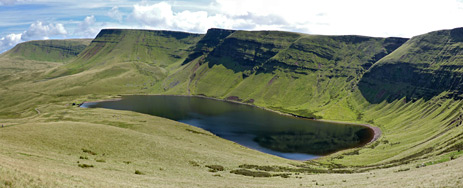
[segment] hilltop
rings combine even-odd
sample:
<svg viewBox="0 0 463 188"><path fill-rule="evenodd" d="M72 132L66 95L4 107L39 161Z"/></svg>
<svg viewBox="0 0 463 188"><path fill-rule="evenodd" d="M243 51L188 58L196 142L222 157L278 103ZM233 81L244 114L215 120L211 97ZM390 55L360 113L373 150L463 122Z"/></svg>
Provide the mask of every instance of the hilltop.
<svg viewBox="0 0 463 188"><path fill-rule="evenodd" d="M0 56L0 120L7 126L0 130L1 137L0 166L0 182L5 185L58 187L67 186L151 186L174 187L209 186L286 187L323 185L339 187L366 186L396 187L413 186L456 186L460 184L463 148L461 74L463 39L463 28L430 32L410 39L393 37L383 38L350 35L346 36L313 35L279 31L245 31L214 28L203 34L168 31L111 29L102 30L91 42L87 40L36 41L23 43ZM159 94L196 95L240 102L309 118L374 125L384 132L380 139L363 147L342 151L311 161L304 162L287 160L255 151L222 139L206 131L177 122L134 112L78 108L72 104L95 100L113 99L124 94ZM271 174L279 177L252 178L245 175L267 176Z"/></svg>
<svg viewBox="0 0 463 188"><path fill-rule="evenodd" d="M2 54L2 56L21 58L28 60L44 61L57 62L65 62L70 60L74 58L84 50L90 43L93 39L70 39L66 40L52 40L30 41L18 44L12 49Z"/></svg>

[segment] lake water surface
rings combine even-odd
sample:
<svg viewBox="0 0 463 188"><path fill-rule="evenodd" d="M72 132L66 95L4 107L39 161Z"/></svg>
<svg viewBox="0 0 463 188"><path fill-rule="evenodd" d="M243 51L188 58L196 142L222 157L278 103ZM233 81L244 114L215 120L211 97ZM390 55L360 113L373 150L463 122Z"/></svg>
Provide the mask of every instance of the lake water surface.
<svg viewBox="0 0 463 188"><path fill-rule="evenodd" d="M361 146L369 142L374 137L374 132L369 128L358 125L351 125L316 121L288 116L283 115L252 106L198 97L176 96L124 96L121 100L113 101L91 102L84 103L81 107L90 108L103 108L121 110L128 110L163 117L188 124L207 130L222 138L233 141L244 146L267 153L285 158L297 160L307 160L332 153L341 150Z"/></svg>

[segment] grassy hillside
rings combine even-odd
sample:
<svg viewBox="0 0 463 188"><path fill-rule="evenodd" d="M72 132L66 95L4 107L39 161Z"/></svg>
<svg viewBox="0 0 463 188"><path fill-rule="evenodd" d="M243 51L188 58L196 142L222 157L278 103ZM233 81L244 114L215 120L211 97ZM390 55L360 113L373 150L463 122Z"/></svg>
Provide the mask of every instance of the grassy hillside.
<svg viewBox="0 0 463 188"><path fill-rule="evenodd" d="M79 54L75 60L65 65L49 71L44 77L50 81L41 83L42 92L59 89L63 95L78 95L90 93L97 94L101 93L110 94L115 94L146 93L147 89L166 77L172 70L178 68L188 55L191 49L203 35L170 31L128 30L114 30L109 29L101 31L98 35L83 52Z"/></svg>
<svg viewBox="0 0 463 188"><path fill-rule="evenodd" d="M88 46L92 39L71 39L69 40L53 40L31 41L25 42L17 45L12 49L1 55L4 56L8 56L12 57L21 58L25 60L45 61L56 62L65 62L70 60L74 58Z"/></svg>
<svg viewBox="0 0 463 188"><path fill-rule="evenodd" d="M190 48L200 39L201 35L180 32L168 31L131 30L130 30L104 29L98 35L84 51L80 53L76 60L71 63L52 73L51 76L60 76L74 74L97 67L108 66L119 63L128 63L132 64L144 74L157 77L162 77L173 63L182 62L189 53Z"/></svg>
<svg viewBox="0 0 463 188"><path fill-rule="evenodd" d="M358 156L344 158L340 160L349 161L359 164L376 160L385 165L398 165L421 159L431 159L443 155L457 155L460 151L463 144L461 138L463 131L460 126L462 122L462 102L459 96L460 78L460 66L463 62L460 56L463 42L460 38L463 30L459 29L438 31L414 37L408 41L394 52L375 63L362 77L356 90L346 100L347 106L357 112L363 122L367 122L380 127L384 134L382 141L368 149L361 150ZM378 146L381 150L375 150ZM362 162L356 162L363 158Z"/></svg>
<svg viewBox="0 0 463 188"><path fill-rule="evenodd" d="M360 90L366 99L372 103L378 103L385 100L389 102L404 97L408 100L417 100L421 98L428 100L444 92L447 92L448 98L463 99L463 79L462 69L463 55L463 28L457 28L457 29L437 31L414 37L393 53L380 61L368 72L363 77L359 85Z"/></svg>
<svg viewBox="0 0 463 188"><path fill-rule="evenodd" d="M229 98L291 113L308 117L317 117L315 112L342 99L349 94L362 74L375 62L391 52L407 39L393 38L376 38L357 36L326 36L306 35L295 33L268 31L237 31L231 33L212 50L208 53L201 51L203 55L198 57L185 65L183 69L171 75L155 88L155 92L162 92L180 94L204 95L219 98ZM208 32L204 38L209 41L210 36L222 30L214 30ZM355 114L343 114L347 116L355 116ZM201 40L197 45L202 45ZM197 56L195 51L193 57Z"/></svg>
<svg viewBox="0 0 463 188"><path fill-rule="evenodd" d="M398 53L408 53L420 58L424 55L439 51L458 48L461 43L452 41L440 45L440 49L429 49L422 45L417 46L426 49L419 52L401 52L418 38L433 37L443 41L455 35L455 31L439 31L414 38L401 46L407 39L395 38L375 38L359 36L319 36L280 32L259 32L237 31L230 34L213 50L185 65L183 69L168 77L160 87L154 90L172 94L184 94L201 95L250 103L280 111L313 118L372 124L381 128L384 134L380 141L370 146L347 152L333 155L320 160L324 162L370 169L400 165L449 153L458 152L461 129L457 128L461 118L460 113L461 101L447 98L448 92L437 92L433 101L427 101L431 98L407 100L405 94L399 94L390 100L372 101L364 87L366 82L373 81L372 77L387 74L387 72L379 69L383 63L393 58ZM394 83L387 85L391 78L381 78L376 80L376 85L386 91L390 88L397 91L408 91L400 84ZM418 86L417 82L439 76L444 83L449 75L432 73L418 78L409 79L409 85ZM415 71L405 70L399 73L390 70L401 78L409 77ZM461 63L457 56L452 56L453 64ZM372 88L367 91L380 92L379 88ZM445 85L434 84L433 86L445 88ZM438 54L428 56L439 58ZM458 49L453 51L461 53Z"/></svg>
<svg viewBox="0 0 463 188"><path fill-rule="evenodd" d="M461 184L463 159L462 101L459 95L462 36L460 29L433 32L410 39L355 36L325 36L273 31L239 31L212 29L205 35L165 31L131 30L104 30L71 62L64 64L57 62L31 60L25 58L0 55L0 123L4 125L0 130L0 186L27 187L118 187L299 187L325 186L332 187L455 187ZM363 147L346 150L312 161L291 161L252 150L222 139L206 131L174 121L133 112L77 108L73 103L117 98L121 94L167 94L200 95L243 102L280 111L319 119L371 124L380 128L383 133L379 140Z"/></svg>

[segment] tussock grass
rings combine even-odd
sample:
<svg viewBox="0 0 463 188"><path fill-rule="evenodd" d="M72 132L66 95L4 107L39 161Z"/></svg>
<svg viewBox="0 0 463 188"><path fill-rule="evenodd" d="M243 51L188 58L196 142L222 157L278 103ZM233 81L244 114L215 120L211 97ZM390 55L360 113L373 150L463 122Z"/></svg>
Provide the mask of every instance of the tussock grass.
<svg viewBox="0 0 463 188"><path fill-rule="evenodd" d="M101 163L105 163L107 161L104 159L95 159L95 161Z"/></svg>
<svg viewBox="0 0 463 188"><path fill-rule="evenodd" d="M144 173L138 170L135 170L135 174L140 175L146 175Z"/></svg>
<svg viewBox="0 0 463 188"><path fill-rule="evenodd" d="M84 168L93 168L94 166L95 165L85 164L78 164L79 167Z"/></svg>
<svg viewBox="0 0 463 188"><path fill-rule="evenodd" d="M223 166L219 165L206 165L207 168L209 168L209 171L212 172L224 171L225 169Z"/></svg>
<svg viewBox="0 0 463 188"><path fill-rule="evenodd" d="M98 154L90 150L82 148L82 152L87 153L91 155L96 155Z"/></svg>
<svg viewBox="0 0 463 188"><path fill-rule="evenodd" d="M258 177L272 177L272 175L271 174L267 172L253 171L245 169L236 169L238 170L233 170L229 172L231 173L241 175L247 176Z"/></svg>

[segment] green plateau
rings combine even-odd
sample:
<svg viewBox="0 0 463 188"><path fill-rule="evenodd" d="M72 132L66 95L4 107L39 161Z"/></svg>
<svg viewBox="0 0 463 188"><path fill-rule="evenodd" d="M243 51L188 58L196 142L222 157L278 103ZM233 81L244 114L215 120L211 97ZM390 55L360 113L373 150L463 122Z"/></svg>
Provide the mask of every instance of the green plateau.
<svg viewBox="0 0 463 188"><path fill-rule="evenodd" d="M436 31L406 39L396 37L382 38L352 35L342 36L315 35L278 31L248 31L213 28L202 34L170 31L103 29L95 39L48 40L25 42L0 55L0 187L318 187L457 187L463 185L463 125L463 36L463 28ZM248 104L282 113L319 120L371 125L380 129L382 133L379 139L362 147L344 150L311 161L294 161L259 152L218 137L207 131L168 119L127 111L79 108L77 104L87 101L114 100L123 95L177 95L200 96Z"/></svg>

